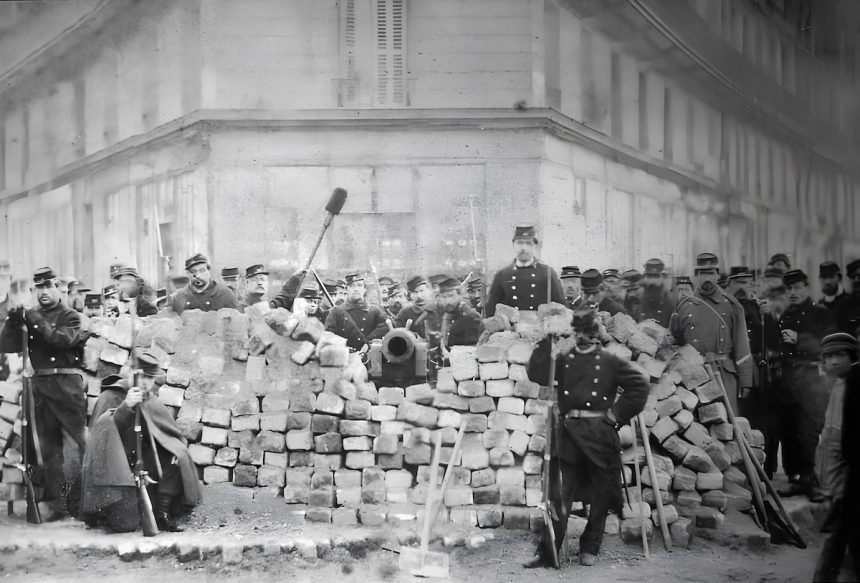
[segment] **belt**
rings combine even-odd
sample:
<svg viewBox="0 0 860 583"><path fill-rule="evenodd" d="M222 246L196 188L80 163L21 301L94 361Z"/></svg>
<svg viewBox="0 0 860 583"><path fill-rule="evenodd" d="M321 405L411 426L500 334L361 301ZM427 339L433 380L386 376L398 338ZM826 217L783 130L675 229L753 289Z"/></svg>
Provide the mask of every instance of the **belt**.
<svg viewBox="0 0 860 583"><path fill-rule="evenodd" d="M565 419L588 418L595 418L606 417L607 411L584 410L576 409L571 409L564 414Z"/></svg>
<svg viewBox="0 0 860 583"><path fill-rule="evenodd" d="M34 371L34 376L42 376L65 375L69 375L71 374L83 376L84 372L80 369L74 368L47 368L43 369L39 369Z"/></svg>

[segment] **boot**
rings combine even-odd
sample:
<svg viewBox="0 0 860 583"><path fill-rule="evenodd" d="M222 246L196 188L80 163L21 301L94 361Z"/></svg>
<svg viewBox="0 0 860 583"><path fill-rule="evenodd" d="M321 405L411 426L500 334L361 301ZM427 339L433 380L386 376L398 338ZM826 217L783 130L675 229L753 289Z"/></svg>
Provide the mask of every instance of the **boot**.
<svg viewBox="0 0 860 583"><path fill-rule="evenodd" d="M171 496L158 495L157 500L157 505L155 514L156 523L160 531L175 532L183 532L184 528L178 525L170 513L170 508L172 500Z"/></svg>

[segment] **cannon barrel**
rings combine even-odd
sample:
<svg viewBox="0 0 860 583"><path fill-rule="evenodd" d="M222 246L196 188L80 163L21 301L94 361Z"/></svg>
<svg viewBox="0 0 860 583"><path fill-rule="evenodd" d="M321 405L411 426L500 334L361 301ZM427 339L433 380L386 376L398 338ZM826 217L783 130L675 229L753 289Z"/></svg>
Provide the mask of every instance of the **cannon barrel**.
<svg viewBox="0 0 860 583"><path fill-rule="evenodd" d="M416 335L405 328L395 328L387 333L382 340L382 353L389 363L401 363L406 361L411 358L415 350Z"/></svg>

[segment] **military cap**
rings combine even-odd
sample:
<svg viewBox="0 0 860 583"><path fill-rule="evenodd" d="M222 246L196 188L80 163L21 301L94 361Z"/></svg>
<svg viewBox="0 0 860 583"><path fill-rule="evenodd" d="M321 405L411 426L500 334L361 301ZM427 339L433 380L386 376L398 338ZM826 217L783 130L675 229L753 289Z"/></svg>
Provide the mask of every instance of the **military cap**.
<svg viewBox="0 0 860 583"><path fill-rule="evenodd" d="M717 285L721 288L725 289L727 287L728 281L728 275L726 274L719 274L717 281Z"/></svg>
<svg viewBox="0 0 860 583"><path fill-rule="evenodd" d="M582 275L579 266L563 266L561 269L560 279L572 278L581 278Z"/></svg>
<svg viewBox="0 0 860 583"><path fill-rule="evenodd" d="M533 240L537 245L538 240L535 227L530 225L526 226L516 226L514 234L512 240L514 241L520 239Z"/></svg>
<svg viewBox="0 0 860 583"><path fill-rule="evenodd" d="M681 275L673 277L675 286L680 285L688 285L693 286L692 279L687 275Z"/></svg>
<svg viewBox="0 0 860 583"><path fill-rule="evenodd" d="M112 297L117 295L117 291L115 286L111 284L103 288L103 292L102 294L105 298Z"/></svg>
<svg viewBox="0 0 860 583"><path fill-rule="evenodd" d="M129 387L126 379L119 375L110 375L103 378L100 382L101 390L110 389L119 389L127 391Z"/></svg>
<svg viewBox="0 0 860 583"><path fill-rule="evenodd" d="M582 273L582 290L588 292L593 291L597 291L604 280L602 275L597 269L589 269Z"/></svg>
<svg viewBox="0 0 860 583"><path fill-rule="evenodd" d="M467 290L480 290L484 288L484 284L483 280L479 277L474 277L467 281Z"/></svg>
<svg viewBox="0 0 860 583"><path fill-rule="evenodd" d="M222 280L232 281L239 279L240 272L237 267L226 267L221 269L221 276Z"/></svg>
<svg viewBox="0 0 860 583"><path fill-rule="evenodd" d="M92 290L91 288L82 283L78 282L78 287L75 288L78 293L82 293L91 292Z"/></svg>
<svg viewBox="0 0 860 583"><path fill-rule="evenodd" d="M408 279L406 283L407 288L410 293L414 293L419 286L423 284L427 284L428 280L422 276L416 275Z"/></svg>
<svg viewBox="0 0 860 583"><path fill-rule="evenodd" d="M257 275L268 275L269 271L261 264L256 264L246 268L245 278L249 279Z"/></svg>
<svg viewBox="0 0 860 583"><path fill-rule="evenodd" d="M665 268L665 264L661 259L657 258L653 258L646 261L644 265L644 274L649 275L663 275Z"/></svg>
<svg viewBox="0 0 860 583"><path fill-rule="evenodd" d="M378 282L380 286L384 287L388 287L396 283L395 282L391 277L385 276L383 276L378 278Z"/></svg>
<svg viewBox="0 0 860 583"><path fill-rule="evenodd" d="M604 281L611 278L620 279L621 277L618 269L610 268L612 269L607 269L602 272L602 276Z"/></svg>
<svg viewBox="0 0 860 583"><path fill-rule="evenodd" d="M643 276L638 270L634 269L623 271L622 275L622 279L626 281L632 286L637 284L641 281Z"/></svg>
<svg viewBox="0 0 860 583"><path fill-rule="evenodd" d="M431 284L439 286L437 285L442 281L443 281L449 277L447 274L434 274L436 275L431 275L428 279Z"/></svg>
<svg viewBox="0 0 860 583"><path fill-rule="evenodd" d="M129 266L125 263L120 263L114 263L109 266L109 276L112 280L117 277L117 272L122 269L123 269Z"/></svg>
<svg viewBox="0 0 860 583"><path fill-rule="evenodd" d="M207 257L200 252L185 260L185 270L187 271L196 265L205 264L208 266L210 265L209 261Z"/></svg>
<svg viewBox="0 0 860 583"><path fill-rule="evenodd" d="M728 276L728 280L740 279L753 278L754 275L747 266L730 266L730 272Z"/></svg>
<svg viewBox="0 0 860 583"><path fill-rule="evenodd" d="M405 291L400 285L395 284L388 287L387 294L387 298L392 298Z"/></svg>
<svg viewBox="0 0 860 583"><path fill-rule="evenodd" d="M58 277L51 267L43 267L34 271L33 280L34 284L38 284L47 281L55 279Z"/></svg>
<svg viewBox="0 0 860 583"><path fill-rule="evenodd" d="M860 274L860 258L849 263L846 267L846 273L848 277L853 279Z"/></svg>
<svg viewBox="0 0 860 583"><path fill-rule="evenodd" d="M819 277L824 278L828 278L837 276L841 276L841 270L838 264L832 261L825 261L819 265Z"/></svg>
<svg viewBox="0 0 860 583"><path fill-rule="evenodd" d="M338 286L338 281L333 279L326 279L322 281L327 292L331 293L336 293Z"/></svg>
<svg viewBox="0 0 860 583"><path fill-rule="evenodd" d="M11 266L9 262L5 260L0 260L0 276L11 276Z"/></svg>
<svg viewBox="0 0 860 583"><path fill-rule="evenodd" d="M145 351L138 356L137 363L143 375L151 377L157 377L164 373L161 366L160 359L149 351Z"/></svg>
<svg viewBox="0 0 860 583"><path fill-rule="evenodd" d="M831 354L843 350L847 351L856 357L858 352L858 340L849 334L840 332L831 334L826 336L821 340L820 349L822 355Z"/></svg>
<svg viewBox="0 0 860 583"><path fill-rule="evenodd" d="M339 289L346 289L347 285L346 281L338 279L336 282L336 286L335 291Z"/></svg>
<svg viewBox="0 0 860 583"><path fill-rule="evenodd" d="M800 282L808 282L808 277L802 270L798 269L793 269L786 272L783 276L783 281L785 285L789 287L795 283Z"/></svg>
<svg viewBox="0 0 860 583"><path fill-rule="evenodd" d="M363 276L358 272L353 272L355 273L350 273L345 276L345 287L353 283L361 281L363 282L364 280Z"/></svg>
<svg viewBox="0 0 860 583"><path fill-rule="evenodd" d="M791 269L791 264L786 254L782 253L778 253L773 255L770 259L769 264L774 264L778 262L782 262L785 263L788 269Z"/></svg>
<svg viewBox="0 0 860 583"><path fill-rule="evenodd" d="M781 279L785 275L785 271L781 268L772 265L768 265L764 272L764 278L777 278Z"/></svg>
<svg viewBox="0 0 860 583"><path fill-rule="evenodd" d="M322 299L322 294L318 285L315 281L306 281L303 285L297 297L311 299Z"/></svg>
<svg viewBox="0 0 860 583"><path fill-rule="evenodd" d="M113 273L112 279L117 279L120 277L128 275L138 278L140 277L138 270L134 266L126 265L119 266Z"/></svg>
<svg viewBox="0 0 860 583"><path fill-rule="evenodd" d="M459 290L460 286L460 282L456 279L452 277L449 277L439 282L438 284L440 293L442 292L446 292L455 290Z"/></svg>

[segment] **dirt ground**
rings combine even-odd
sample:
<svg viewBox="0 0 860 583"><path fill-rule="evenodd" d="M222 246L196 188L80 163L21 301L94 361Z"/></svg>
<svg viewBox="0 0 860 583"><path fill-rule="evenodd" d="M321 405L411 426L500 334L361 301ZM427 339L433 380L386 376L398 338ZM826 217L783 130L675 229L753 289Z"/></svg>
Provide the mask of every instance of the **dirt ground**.
<svg viewBox="0 0 860 583"><path fill-rule="evenodd" d="M368 542L330 550L311 563L294 554L266 555L261 550L246 550L241 565L224 565L217 553L207 558L181 563L173 552L163 551L145 560L121 561L113 551L99 549L97 543L113 536L134 541L141 534L111 535L86 529L82 524L67 520L61 525L27 526L19 517L2 519L0 533L0 575L3 581L44 582L120 581L126 583L165 581L231 581L254 582L286 580L311 583L394 582L418 580L399 571L396 537L410 534L414 529L377 528ZM444 549L437 543L430 550L447 551L451 559L450 581L475 581L480 577L482 583L575 581L744 582L810 582L820 545L820 537L807 534L809 548L803 550L785 545L771 547L770 551L752 551L697 538L690 549L666 552L657 536L651 546L651 560L645 559L641 548L623 544L617 536L606 537L597 565L585 568L572 561L559 570L526 570L521 565L532 557L537 535L529 532L500 529L485 531L468 531L480 535L492 531L492 538L481 548L471 549L463 547ZM205 489L205 503L185 522L188 532L177 535L159 534L154 540L167 536L197 544L281 541L302 536L336 536L352 529L307 523L279 499L263 491L226 487ZM55 537L58 542L55 547L11 550L10 540L37 533L41 541ZM78 544L59 544L63 536L76 538ZM846 569L841 580L854 581ZM440 535L456 532L450 526Z"/></svg>

